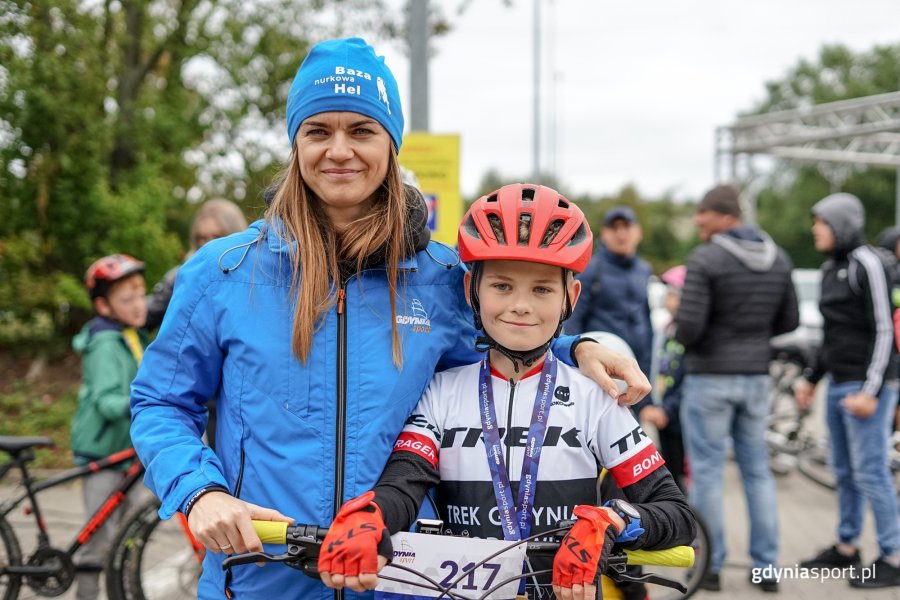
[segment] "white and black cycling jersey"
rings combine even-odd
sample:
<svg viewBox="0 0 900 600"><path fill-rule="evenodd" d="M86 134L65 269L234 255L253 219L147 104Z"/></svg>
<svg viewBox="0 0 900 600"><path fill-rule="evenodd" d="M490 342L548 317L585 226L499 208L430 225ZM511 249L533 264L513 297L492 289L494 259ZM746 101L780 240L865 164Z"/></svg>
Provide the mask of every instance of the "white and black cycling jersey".
<svg viewBox="0 0 900 600"><path fill-rule="evenodd" d="M628 408L623 407L577 370L559 362L552 402L546 415L546 427L537 477L537 486L532 512L532 534L553 529L559 520L571 518L573 508L579 504L597 504L597 478L601 468L606 467L620 488L626 489L657 471L665 463ZM394 454L410 452L424 459L439 471L440 479L437 490L438 507L445 525L453 534L503 539L492 477L485 449L479 399L480 364L474 364L437 373L405 425L394 447ZM491 379L497 422L513 496L517 497L527 438L540 380L540 365L515 384L493 370Z"/></svg>

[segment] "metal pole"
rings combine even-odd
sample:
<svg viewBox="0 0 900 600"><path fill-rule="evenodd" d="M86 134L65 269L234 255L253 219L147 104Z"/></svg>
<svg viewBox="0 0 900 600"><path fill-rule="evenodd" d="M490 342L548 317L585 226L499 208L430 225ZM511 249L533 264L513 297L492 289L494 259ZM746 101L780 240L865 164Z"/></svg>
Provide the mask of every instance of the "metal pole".
<svg viewBox="0 0 900 600"><path fill-rule="evenodd" d="M900 168L896 169L895 194L896 199L895 203L895 224L900 228Z"/></svg>
<svg viewBox="0 0 900 600"><path fill-rule="evenodd" d="M429 37L428 24L428 0L410 0L409 42L410 46L410 110L411 116L410 127L411 131L429 131L429 82L428 41Z"/></svg>
<svg viewBox="0 0 900 600"><path fill-rule="evenodd" d="M533 0L533 15L534 19L533 28L533 84L534 88L533 105L533 178L536 184L540 176L540 142L541 134L540 130L541 126L540 113L540 0Z"/></svg>

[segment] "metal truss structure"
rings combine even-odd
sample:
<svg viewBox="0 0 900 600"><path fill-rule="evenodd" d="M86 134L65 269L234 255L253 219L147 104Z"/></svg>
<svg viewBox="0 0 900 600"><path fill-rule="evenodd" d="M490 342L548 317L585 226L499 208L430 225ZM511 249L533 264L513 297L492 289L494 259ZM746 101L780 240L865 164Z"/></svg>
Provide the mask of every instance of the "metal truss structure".
<svg viewBox="0 0 900 600"><path fill-rule="evenodd" d="M837 190L854 168L869 166L897 167L900 180L900 91L740 118L730 125L718 127L716 131L716 149L715 174L717 182L723 180L723 162L728 164L728 174L725 179L750 188L755 175L753 161L754 156L768 156L817 164L820 170ZM898 186L898 217L900 217L900 186ZM745 190L750 192L751 204L755 204L753 190Z"/></svg>

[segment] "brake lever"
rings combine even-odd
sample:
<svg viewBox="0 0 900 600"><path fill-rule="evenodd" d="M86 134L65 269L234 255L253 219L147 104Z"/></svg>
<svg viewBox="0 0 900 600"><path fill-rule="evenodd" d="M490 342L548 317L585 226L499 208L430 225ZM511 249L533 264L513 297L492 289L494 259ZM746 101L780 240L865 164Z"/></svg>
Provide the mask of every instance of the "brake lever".
<svg viewBox="0 0 900 600"><path fill-rule="evenodd" d="M278 555L273 555L259 551L240 554L236 554L225 558L222 564L222 569L227 570L235 566L252 563L256 563L261 562L265 563L286 562L292 558L290 553Z"/></svg>
<svg viewBox="0 0 900 600"><path fill-rule="evenodd" d="M631 575L619 570L618 567L607 571L606 575L613 581L618 583L623 582L650 583L672 588L683 594L687 592L687 588L679 582L665 578L655 574L638 575Z"/></svg>
<svg viewBox="0 0 900 600"><path fill-rule="evenodd" d="M311 578L319 579L320 575L317 569L317 564L319 545L314 539L298 538L295 542L288 545L288 551L282 554L274 555L263 552L251 552L227 557L223 562L222 569L227 570L235 566L259 562L268 563L281 563L298 570Z"/></svg>

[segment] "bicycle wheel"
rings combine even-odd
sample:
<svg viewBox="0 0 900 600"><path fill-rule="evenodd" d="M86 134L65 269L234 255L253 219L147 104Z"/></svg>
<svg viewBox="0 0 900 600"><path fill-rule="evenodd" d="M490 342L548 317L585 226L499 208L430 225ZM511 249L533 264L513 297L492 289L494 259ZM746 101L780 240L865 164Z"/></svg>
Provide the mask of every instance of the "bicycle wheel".
<svg viewBox="0 0 900 600"><path fill-rule="evenodd" d="M196 598L198 582L202 568L203 551L190 536L180 514L164 522L158 515L159 501L153 498L135 509L127 518L115 541L109 556L106 574L108 591L110 600L132 600L183 599Z"/></svg>
<svg viewBox="0 0 900 600"><path fill-rule="evenodd" d="M22 581L22 575L13 575L5 573L6 565L22 565L22 558L19 543L10 525L4 517L0 515L0 600L13 600L17 597Z"/></svg>
<svg viewBox="0 0 900 600"><path fill-rule="evenodd" d="M811 481L830 490L836 489L836 482L835 477L830 466L830 447L828 440L820 439L809 447L801 451L798 457L798 470Z"/></svg>
<svg viewBox="0 0 900 600"><path fill-rule="evenodd" d="M699 590L701 583L709 568L710 556L710 541L708 533L701 518L697 516L697 535L691 544L695 553L695 561L692 569L659 567L655 566L649 569L654 573L666 578L681 582L688 590L683 594L674 589L656 585L647 585L648 596L652 600L683 600L689 598Z"/></svg>

